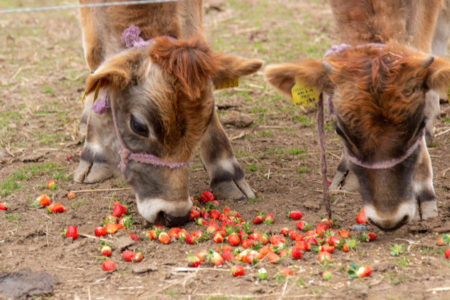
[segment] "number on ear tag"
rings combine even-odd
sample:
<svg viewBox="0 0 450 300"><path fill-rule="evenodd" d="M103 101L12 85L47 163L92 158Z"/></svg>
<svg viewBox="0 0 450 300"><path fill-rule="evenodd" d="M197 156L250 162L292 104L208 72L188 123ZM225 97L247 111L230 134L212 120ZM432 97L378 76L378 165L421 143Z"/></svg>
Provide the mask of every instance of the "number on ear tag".
<svg viewBox="0 0 450 300"><path fill-rule="evenodd" d="M307 106L311 106L315 104L318 100L319 93L315 87L306 87L297 83L292 87L291 94L292 92L292 97L291 99L294 104L306 107Z"/></svg>
<svg viewBox="0 0 450 300"><path fill-rule="evenodd" d="M221 82L215 85L215 89L222 89L236 87L239 85L239 78L235 78L222 82Z"/></svg>

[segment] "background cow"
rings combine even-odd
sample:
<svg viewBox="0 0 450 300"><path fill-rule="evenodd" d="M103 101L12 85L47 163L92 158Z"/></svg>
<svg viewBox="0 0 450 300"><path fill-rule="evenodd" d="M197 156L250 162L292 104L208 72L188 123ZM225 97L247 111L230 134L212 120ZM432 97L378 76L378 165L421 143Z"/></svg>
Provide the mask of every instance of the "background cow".
<svg viewBox="0 0 450 300"><path fill-rule="evenodd" d="M296 82L309 87L314 87L330 95L336 116L336 131L342 139L344 147L344 155L333 184L345 184L345 176L353 173L357 179L356 183L362 196L366 214L370 221L385 230L392 230L412 220L423 219L437 216L436 199L432 179L431 160L427 150L424 131L431 137L432 120L436 114L438 95L431 89L444 90L450 80L450 63L443 59L430 57L432 36L439 10L442 4L440 0L428 1L412 1L332 0L331 4L341 42L347 43L336 47L325 59L301 61L296 64L285 64L269 66L266 71L266 79L278 89L289 95Z"/></svg>
<svg viewBox="0 0 450 300"><path fill-rule="evenodd" d="M83 45L87 62L92 72L87 81L86 93L92 95L86 99L80 128L86 135L86 142L81 155L81 161L75 173L75 182L92 183L104 180L118 173L117 165L122 162L124 178L135 189L138 211L148 222L156 222L158 216L163 216L168 224L186 220L191 206L188 190L188 168L185 163L190 159L196 147L200 146L201 157L211 179L211 187L217 197L234 199L253 198L254 194L244 178L244 174L233 154L230 143L221 126L215 110L212 89L213 84L220 85L257 71L262 65L261 61L212 52L204 41L202 33L202 1L191 0L168 3L81 9L81 23L83 31ZM121 39L123 31L133 24L139 28L142 40L152 40L148 46L125 49L125 45ZM117 153L125 147L135 153L154 156L166 166L157 166L129 160ZM97 94L99 101L111 102L115 107L118 131L114 129L111 112L100 114L92 112L93 96ZM123 146L118 140L123 138ZM89 1L80 1L81 5Z"/></svg>

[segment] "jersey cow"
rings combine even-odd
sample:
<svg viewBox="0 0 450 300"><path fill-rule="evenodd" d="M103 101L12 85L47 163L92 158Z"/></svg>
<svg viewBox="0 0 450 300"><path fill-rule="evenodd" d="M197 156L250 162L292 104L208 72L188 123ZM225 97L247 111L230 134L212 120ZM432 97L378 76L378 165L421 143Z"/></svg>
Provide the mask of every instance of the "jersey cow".
<svg viewBox="0 0 450 300"><path fill-rule="evenodd" d="M273 65L267 68L266 77L269 83L288 95L296 82L305 86L314 87L329 95L336 117L336 132L341 137L344 151L336 176L342 180L346 174L353 174L363 201L365 212L369 220L383 230L393 230L412 220L425 219L437 216L437 209L430 155L427 149L425 137L429 121L435 113L439 99L435 90L443 90L450 81L450 63L443 59L430 56L432 38L441 0L417 0L413 1L393 0L330 0L342 44L331 49L323 59L301 61L297 63Z"/></svg>
<svg viewBox="0 0 450 300"><path fill-rule="evenodd" d="M231 145L220 123L215 109L212 91L214 84L225 84L242 76L256 72L262 65L261 61L212 52L204 40L202 33L202 1L188 0L155 4L112 6L105 8L82 8L80 17L82 28L85 56L92 74L87 78L86 99L80 127L85 133L85 143L78 168L75 173L75 181L83 183L95 183L121 173L134 190L139 213L149 222L163 222L169 226L186 221L192 204L188 192L188 162L195 150L199 145L201 157L211 179L211 188L218 197L238 199L254 197L254 193L244 178L244 174L232 152Z"/></svg>

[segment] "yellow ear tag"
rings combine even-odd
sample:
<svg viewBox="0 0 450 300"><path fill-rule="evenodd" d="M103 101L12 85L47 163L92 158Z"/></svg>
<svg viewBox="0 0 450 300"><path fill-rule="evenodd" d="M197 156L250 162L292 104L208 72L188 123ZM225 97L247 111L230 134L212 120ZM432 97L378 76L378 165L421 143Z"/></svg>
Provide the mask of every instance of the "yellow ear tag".
<svg viewBox="0 0 450 300"><path fill-rule="evenodd" d="M94 91L94 97L93 102L95 102L98 96L99 91L101 84L101 80L99 80ZM87 90L85 89L82 96L81 101L81 102L85 102L84 101L87 95Z"/></svg>
<svg viewBox="0 0 450 300"><path fill-rule="evenodd" d="M217 84L215 84L215 89L222 89L236 87L239 85L239 78L233 78L219 83Z"/></svg>
<svg viewBox="0 0 450 300"><path fill-rule="evenodd" d="M296 82L291 91L292 95L291 99L294 104L302 106L311 106L315 104L319 99L319 93L315 87L308 87L301 85L300 84Z"/></svg>

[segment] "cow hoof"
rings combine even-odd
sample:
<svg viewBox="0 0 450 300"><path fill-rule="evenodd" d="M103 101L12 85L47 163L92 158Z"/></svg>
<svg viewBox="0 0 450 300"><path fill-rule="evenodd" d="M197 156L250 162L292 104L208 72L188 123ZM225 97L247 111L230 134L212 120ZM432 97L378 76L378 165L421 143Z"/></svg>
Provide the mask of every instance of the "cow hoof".
<svg viewBox="0 0 450 300"><path fill-rule="evenodd" d="M217 183L211 184L211 189L216 199L227 199L238 200L251 199L255 198L255 195L251 188L248 184L244 178L239 180L222 181Z"/></svg>
<svg viewBox="0 0 450 300"><path fill-rule="evenodd" d="M74 181L78 183L90 184L94 183L98 183L106 180L113 177L114 173L108 165L104 163L93 163L82 160L80 160L78 167L75 172L74 177Z"/></svg>
<svg viewBox="0 0 450 300"><path fill-rule="evenodd" d="M358 180L356 176L353 172L349 171L343 172L338 170L332 181L332 182L329 188L331 192L332 191L342 190L350 192L357 192L359 189L359 184Z"/></svg>

